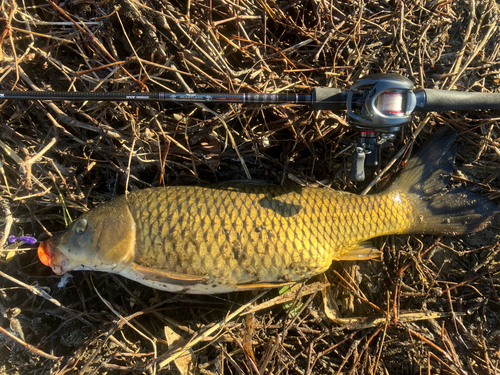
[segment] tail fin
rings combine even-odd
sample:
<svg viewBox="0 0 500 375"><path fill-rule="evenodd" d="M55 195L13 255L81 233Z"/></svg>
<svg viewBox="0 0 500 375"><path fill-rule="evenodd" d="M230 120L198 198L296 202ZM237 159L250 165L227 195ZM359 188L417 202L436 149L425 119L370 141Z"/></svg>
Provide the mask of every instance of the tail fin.
<svg viewBox="0 0 500 375"><path fill-rule="evenodd" d="M421 150L412 158L391 188L405 193L409 193L419 218L415 224L408 232L413 233L454 235L471 233L482 230L490 224L494 217L500 213L500 208L494 203L485 197L460 188L446 189L452 172L457 149L456 142L457 134L448 128L444 128L435 134Z"/></svg>

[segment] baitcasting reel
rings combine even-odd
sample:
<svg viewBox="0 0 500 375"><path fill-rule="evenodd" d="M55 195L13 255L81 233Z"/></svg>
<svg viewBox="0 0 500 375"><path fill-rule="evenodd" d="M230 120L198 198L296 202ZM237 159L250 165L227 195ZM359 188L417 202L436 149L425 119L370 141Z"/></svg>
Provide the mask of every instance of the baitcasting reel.
<svg viewBox="0 0 500 375"><path fill-rule="evenodd" d="M338 89L326 88L313 88L312 109L317 110L332 109L334 102L336 109L347 108L347 112L351 125L359 131L355 145L355 150L351 172L351 179L357 182L365 180L365 165L370 167L379 165L381 147L388 146L400 128L411 121L413 112L419 102L421 104L425 101L422 92L414 93L413 84L409 79L397 74L374 74L358 79L347 93ZM339 90L335 94L333 90Z"/></svg>
<svg viewBox="0 0 500 375"><path fill-rule="evenodd" d="M355 145L355 150L351 172L351 180L356 181L363 181L365 177L365 165L371 167L379 166L381 147L392 145L391 141L400 128L411 121L413 112L418 102L422 103L423 99L421 92L414 94L413 89L413 83L408 79L402 76L394 74L374 74L357 80L349 90L346 105L349 118L353 127L358 130L358 136Z"/></svg>
<svg viewBox="0 0 500 375"><path fill-rule="evenodd" d="M350 90L346 92L332 88L314 88L312 94L312 110L334 110L347 109L347 114L351 124L358 132L350 177L354 181L359 182L365 180L365 166L373 167L378 165L380 161L380 151L382 147L391 145L391 141L402 126L410 122L414 111L424 112L456 110L477 110L500 109L500 94L496 93L466 92L429 89L414 90L414 85L409 79L397 74L388 73L369 75L356 80Z"/></svg>

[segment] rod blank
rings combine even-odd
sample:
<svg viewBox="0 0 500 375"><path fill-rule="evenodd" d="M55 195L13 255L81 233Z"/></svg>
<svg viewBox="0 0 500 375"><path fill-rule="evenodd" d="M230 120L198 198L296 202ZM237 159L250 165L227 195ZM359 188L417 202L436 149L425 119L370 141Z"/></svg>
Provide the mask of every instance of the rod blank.
<svg viewBox="0 0 500 375"><path fill-rule="evenodd" d="M211 102L230 103L269 104L280 104L285 103L309 105L312 104L312 96L307 94L263 94L247 93L243 94L187 93L174 93L160 92L144 93L122 92L62 92L40 91L0 91L0 100L48 100L89 101L146 101L169 102L180 102L203 103Z"/></svg>

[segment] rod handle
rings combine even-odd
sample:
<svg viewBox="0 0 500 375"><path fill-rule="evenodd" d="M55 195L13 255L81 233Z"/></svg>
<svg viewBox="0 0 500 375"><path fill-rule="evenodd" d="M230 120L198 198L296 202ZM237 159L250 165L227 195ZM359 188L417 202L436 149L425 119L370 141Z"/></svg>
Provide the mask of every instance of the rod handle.
<svg viewBox="0 0 500 375"><path fill-rule="evenodd" d="M479 110L489 110L500 109L500 93L485 93L473 92L453 91L432 89L416 90L417 97L421 92L426 96L422 103L424 105L419 107L418 103L416 109L425 112L456 110L472 111Z"/></svg>

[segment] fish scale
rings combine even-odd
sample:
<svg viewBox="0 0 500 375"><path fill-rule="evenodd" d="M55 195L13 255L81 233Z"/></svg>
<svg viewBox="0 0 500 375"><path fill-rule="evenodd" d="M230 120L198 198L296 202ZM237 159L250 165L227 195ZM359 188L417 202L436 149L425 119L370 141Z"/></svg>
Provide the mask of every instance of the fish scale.
<svg viewBox="0 0 500 375"><path fill-rule="evenodd" d="M149 223L138 231L137 249L134 261L144 267L173 271L177 273L208 276L212 283L222 280L226 284L264 283L277 280L294 281L322 272L337 258L357 244L377 235L402 232L410 226L414 219L408 212L409 203L400 192L393 192L389 195L363 197L322 189L303 188L292 190L282 187L247 183L234 183L228 188L179 187L160 188L134 192L128 196L128 205L135 222ZM399 201L394 200L393 194L399 194ZM390 213L390 220L384 220L386 213Z"/></svg>
<svg viewBox="0 0 500 375"><path fill-rule="evenodd" d="M141 190L117 198L82 215L67 232L41 243L38 252L40 260L59 274L74 270L88 269L115 273L149 286L168 291L190 293L218 293L276 286L301 280L325 271L334 260L365 260L380 257L380 253L367 239L383 235L412 233L453 235L471 233L485 228L500 211L497 205L486 198L463 189L446 189L456 153L456 136L445 130L437 133L409 162L400 175L387 191L369 196L359 196L330 189L268 185L249 181L231 182L210 186L164 187Z"/></svg>

